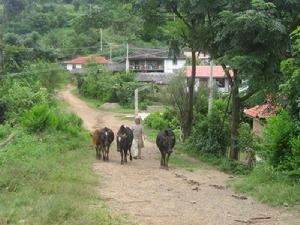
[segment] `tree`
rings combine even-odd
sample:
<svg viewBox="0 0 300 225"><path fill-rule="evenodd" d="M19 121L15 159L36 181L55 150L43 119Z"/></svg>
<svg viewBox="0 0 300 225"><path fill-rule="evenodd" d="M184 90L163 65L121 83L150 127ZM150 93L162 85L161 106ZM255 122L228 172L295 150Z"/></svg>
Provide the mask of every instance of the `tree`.
<svg viewBox="0 0 300 225"><path fill-rule="evenodd" d="M196 52L206 50L208 37L211 33L209 28L215 15L220 11L225 1L219 0L186 0L182 1L176 0L168 0L164 1L154 0L149 1L141 0L141 1L145 6L146 10L153 10L154 6L162 15L169 16L176 16L175 19L172 17L172 22L168 22L166 28L170 39L169 44L174 56L178 55L180 48L185 47L189 47L192 52L192 75L188 82L188 102L184 118L183 130L184 138L185 139L190 136L192 130L193 120L194 92L196 69Z"/></svg>
<svg viewBox="0 0 300 225"><path fill-rule="evenodd" d="M18 15L25 9L26 5L26 1L22 0L4 0L4 10L5 16L8 20L9 19Z"/></svg>
<svg viewBox="0 0 300 225"><path fill-rule="evenodd" d="M245 9L238 10L234 4L225 10L220 14L218 19L214 24L215 38L210 51L213 57L217 58L222 65L231 86L232 99L231 132L231 145L230 158L237 160L239 152L238 131L240 123L241 105L250 97L259 90L264 90L268 88L275 89L278 87L278 82L281 78L279 68L279 64L284 54L287 47L287 33L285 27L276 16L277 11L275 5L272 3L261 0L252 0L250 6ZM241 85L242 80L248 82L248 89L246 93L240 93L239 89ZM230 69L233 75L231 77Z"/></svg>
<svg viewBox="0 0 300 225"><path fill-rule="evenodd" d="M293 39L292 57L286 60L281 63L281 70L284 75L285 81L283 84L281 84L280 88L284 95L284 102L283 104L295 118L299 121L300 121L300 94L299 90L300 84L300 27L298 27L291 35L292 41Z"/></svg>

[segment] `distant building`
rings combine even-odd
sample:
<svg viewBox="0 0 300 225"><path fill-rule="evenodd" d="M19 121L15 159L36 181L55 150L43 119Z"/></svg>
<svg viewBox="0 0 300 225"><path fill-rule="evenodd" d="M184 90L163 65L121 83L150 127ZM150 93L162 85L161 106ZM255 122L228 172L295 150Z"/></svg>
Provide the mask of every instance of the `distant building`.
<svg viewBox="0 0 300 225"><path fill-rule="evenodd" d="M217 87L219 91L224 92L228 92L230 88L229 81L222 67L222 66L215 65L214 67L213 65L213 70L212 74L214 83ZM207 65L198 65L196 68L196 74L195 89L196 91L202 86L208 87L211 70L211 67ZM186 71L186 75L189 79L190 78L192 73L192 66L187 66ZM232 77L232 73L230 71L230 73Z"/></svg>
<svg viewBox="0 0 300 225"><path fill-rule="evenodd" d="M74 73L78 73L82 72L83 69L85 64L92 63L96 63L104 65L106 65L110 64L110 60L109 62L104 56L83 56L71 60L69 61L65 61L64 64L66 65L66 69L71 72Z"/></svg>
<svg viewBox="0 0 300 225"><path fill-rule="evenodd" d="M139 72L146 73L161 73L170 74L175 73L179 70L183 68L184 68L186 61L186 57L183 55L178 56L180 57L174 58L169 53L168 49L139 49L134 51L129 57L129 70L131 71L141 73Z"/></svg>
<svg viewBox="0 0 300 225"><path fill-rule="evenodd" d="M255 134L259 136L263 135L262 134L262 128L266 122L266 119L271 117L275 115L279 110L279 106L274 103L272 97L268 97L268 98L265 103L262 104L254 107L252 108L246 109L245 108L244 113L247 117L252 118L252 129Z"/></svg>

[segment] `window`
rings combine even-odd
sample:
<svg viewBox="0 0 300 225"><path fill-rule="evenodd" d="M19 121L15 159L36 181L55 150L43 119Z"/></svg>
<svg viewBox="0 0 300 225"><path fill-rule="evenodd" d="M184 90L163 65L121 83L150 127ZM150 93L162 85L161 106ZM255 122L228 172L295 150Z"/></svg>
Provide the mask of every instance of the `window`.
<svg viewBox="0 0 300 225"><path fill-rule="evenodd" d="M216 83L217 87L221 88L225 88L225 78L216 78Z"/></svg>

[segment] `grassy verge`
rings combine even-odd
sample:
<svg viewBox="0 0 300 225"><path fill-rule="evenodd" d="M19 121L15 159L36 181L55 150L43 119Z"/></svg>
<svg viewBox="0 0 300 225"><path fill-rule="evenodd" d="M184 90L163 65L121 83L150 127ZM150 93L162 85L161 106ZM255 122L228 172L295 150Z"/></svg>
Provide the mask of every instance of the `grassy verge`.
<svg viewBox="0 0 300 225"><path fill-rule="evenodd" d="M95 155L87 149L90 141L86 134L82 133L76 136L59 132L47 132L36 135L27 134L24 130L19 129L17 137L0 151L0 225L15 224L36 224L45 225L68 224L72 225L81 224L89 225L104 224L124 224L124 218L114 216L105 206L103 202L99 197L96 191L98 184L98 179L94 174L91 167Z"/></svg>
<svg viewBox="0 0 300 225"><path fill-rule="evenodd" d="M295 207L300 213L300 183L293 181L286 174L277 171L272 168L265 163L261 163L256 167L250 175L246 176L232 184L236 191L248 194L258 200L264 203L267 203L273 206L289 205Z"/></svg>

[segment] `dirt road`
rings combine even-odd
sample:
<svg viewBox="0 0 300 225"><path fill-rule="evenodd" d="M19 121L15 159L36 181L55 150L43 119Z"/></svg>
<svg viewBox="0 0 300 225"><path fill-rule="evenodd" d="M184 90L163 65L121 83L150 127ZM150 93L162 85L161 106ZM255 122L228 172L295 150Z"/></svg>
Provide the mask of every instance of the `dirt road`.
<svg viewBox="0 0 300 225"><path fill-rule="evenodd" d="M113 146L111 150L110 157L111 161L107 163L99 161L94 164L94 170L99 176L100 184L99 189L99 193L106 203L113 211L128 214L130 223L145 225L232 225L252 224L275 225L300 225L300 220L293 213L283 209L272 208L256 202L250 198L244 199L226 187L226 182L230 179L229 175L223 173L212 169L203 169L192 172L187 170L172 168L168 171L159 169L158 151L154 144L146 141L146 147L143 152L143 159L130 162L126 165L120 166L120 157ZM69 105L70 111L76 113L83 119L85 128L89 130L93 130L98 127L108 126L116 132L121 124L131 125L130 122L123 121L117 118L117 114L96 110L91 108L84 102L75 96L71 94L71 86L67 90L60 93L60 97L64 99Z"/></svg>

